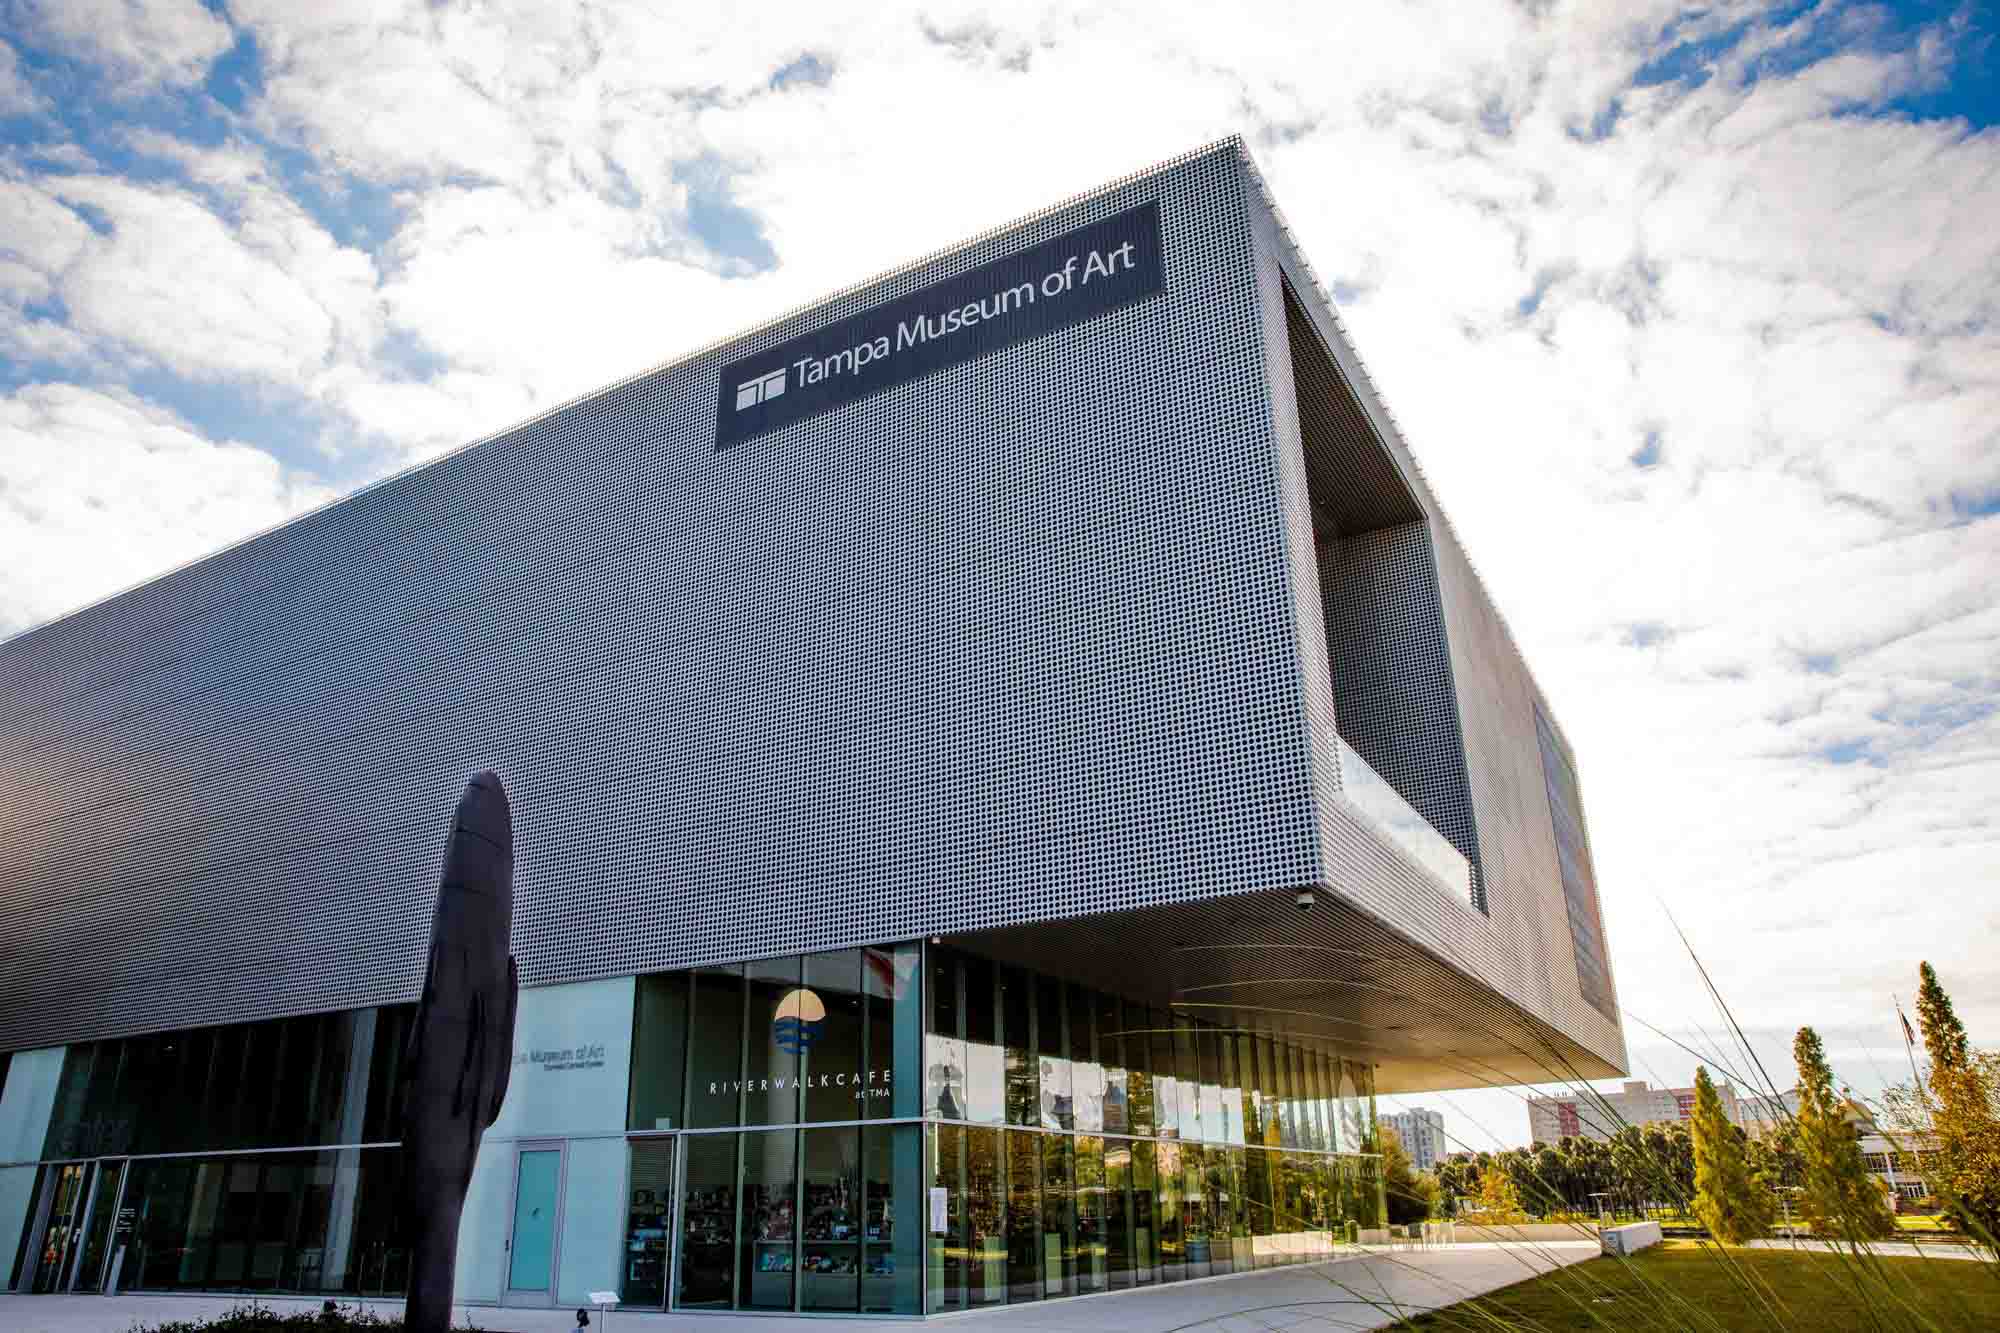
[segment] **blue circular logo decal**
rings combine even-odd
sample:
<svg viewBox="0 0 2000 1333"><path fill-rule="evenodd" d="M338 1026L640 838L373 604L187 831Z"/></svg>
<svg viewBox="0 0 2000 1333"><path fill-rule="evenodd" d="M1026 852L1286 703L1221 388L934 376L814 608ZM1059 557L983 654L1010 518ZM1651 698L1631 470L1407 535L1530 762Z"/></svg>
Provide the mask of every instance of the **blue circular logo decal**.
<svg viewBox="0 0 2000 1333"><path fill-rule="evenodd" d="M776 1007L772 1028L774 1041L781 1050L794 1055L803 1053L818 1040L824 1029L825 1005L813 991L801 988L793 990L783 996Z"/></svg>

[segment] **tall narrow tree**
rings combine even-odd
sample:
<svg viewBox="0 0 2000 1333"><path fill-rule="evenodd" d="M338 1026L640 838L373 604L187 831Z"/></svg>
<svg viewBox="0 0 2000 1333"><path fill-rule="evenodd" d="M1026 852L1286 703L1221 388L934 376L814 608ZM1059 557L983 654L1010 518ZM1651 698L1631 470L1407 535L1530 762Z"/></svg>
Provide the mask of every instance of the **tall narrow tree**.
<svg viewBox="0 0 2000 1333"><path fill-rule="evenodd" d="M2000 1083L1995 1083L1995 1062L1974 1052L1950 1001L1929 962L1921 963L1917 1008L1929 1061L1928 1106L1936 1147L1920 1155L1927 1181L1960 1227L1993 1247L2000 1236L2000 1101Z"/></svg>
<svg viewBox="0 0 2000 1333"><path fill-rule="evenodd" d="M1801 1027L1793 1046L1799 1079L1799 1146L1805 1169L1801 1211L1817 1237L1855 1243L1892 1235L1896 1227L1878 1181L1865 1169L1857 1135L1843 1113L1843 1099L1838 1096L1820 1038L1811 1027Z"/></svg>
<svg viewBox="0 0 2000 1333"><path fill-rule="evenodd" d="M1969 1043L1965 1029L1956 1016L1952 1001L1939 982L1933 968L1926 960L1920 963L1920 986L1917 999L1917 1010L1924 1043L1933 1070L1963 1068L1968 1063Z"/></svg>
<svg viewBox="0 0 2000 1333"><path fill-rule="evenodd" d="M1769 1185L1752 1171L1743 1132L1727 1118L1718 1094L1705 1069L1697 1067L1692 1124L1692 1149L1695 1166L1695 1214L1718 1242L1735 1245L1765 1235L1770 1229L1776 1212Z"/></svg>

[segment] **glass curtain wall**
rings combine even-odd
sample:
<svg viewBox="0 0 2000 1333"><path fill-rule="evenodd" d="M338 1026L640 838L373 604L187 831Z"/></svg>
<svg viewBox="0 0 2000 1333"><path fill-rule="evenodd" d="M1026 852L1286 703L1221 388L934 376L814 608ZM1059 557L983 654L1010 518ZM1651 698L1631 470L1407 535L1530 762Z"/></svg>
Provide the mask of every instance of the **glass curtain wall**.
<svg viewBox="0 0 2000 1333"><path fill-rule="evenodd" d="M628 1112L627 1269L621 1294L626 1306L771 1312L918 1313L922 1306L925 1145L920 1122L927 1094L954 1108L966 1105L964 1052L926 1042L920 947L913 944L830 952L641 977L635 984L634 1050ZM670 1195L675 1145L682 1159L677 1225ZM945 1013L956 1015L957 992L945 997ZM665 1239L677 1229L679 1244L669 1257Z"/></svg>
<svg viewBox="0 0 2000 1333"><path fill-rule="evenodd" d="M400 1149L377 1146L401 1138L396 1075L414 1008L406 1005L295 1017L78 1044L66 1050L44 1146L39 1186L51 1200L41 1248L20 1258L32 1290L248 1291L364 1295L402 1293L407 1284L408 1250L394 1206L401 1175Z"/></svg>
<svg viewBox="0 0 2000 1333"><path fill-rule="evenodd" d="M945 1311L1203 1278L1330 1255L1350 1220L1367 1229L1380 1225L1380 1197L1373 1148L1373 1101L1367 1067L1271 1034L1232 1030L935 946L925 959L928 998L925 1063L928 1310Z"/></svg>

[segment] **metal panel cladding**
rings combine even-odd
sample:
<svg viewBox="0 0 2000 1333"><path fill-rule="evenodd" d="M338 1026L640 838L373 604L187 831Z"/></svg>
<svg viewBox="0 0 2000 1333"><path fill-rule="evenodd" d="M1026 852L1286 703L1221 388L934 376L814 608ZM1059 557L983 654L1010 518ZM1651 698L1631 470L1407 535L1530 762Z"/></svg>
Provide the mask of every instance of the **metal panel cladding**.
<svg viewBox="0 0 2000 1333"><path fill-rule="evenodd" d="M1317 871L1309 760L1240 153L1233 143L1210 148L877 279L724 345L640 375L0 646L0 1048L390 1001L415 992L445 819L468 772L491 765L508 780L518 827L516 946L527 985L822 948L1311 882ZM940 282L1144 205L1158 207L1160 291L717 447L718 408L744 389L725 369Z"/></svg>

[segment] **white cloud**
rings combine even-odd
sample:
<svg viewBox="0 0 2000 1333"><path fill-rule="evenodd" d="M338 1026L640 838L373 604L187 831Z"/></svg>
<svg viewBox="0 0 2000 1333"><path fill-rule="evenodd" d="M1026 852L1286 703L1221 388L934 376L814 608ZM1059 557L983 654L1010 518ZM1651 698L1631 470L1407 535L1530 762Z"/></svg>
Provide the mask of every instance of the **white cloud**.
<svg viewBox="0 0 2000 1333"><path fill-rule="evenodd" d="M41 322L26 314L29 304L61 301L70 333L89 340L100 363L162 367L192 380L231 380L313 397L330 369L367 360L382 334L374 264L363 252L339 245L266 175L256 155L239 150L197 151L141 134L134 138L144 150L175 153L203 193L96 173L0 174L0 219L9 238L8 252L0 252L0 301L14 305L12 320L0 320L0 337L25 351Z"/></svg>
<svg viewBox="0 0 2000 1333"><path fill-rule="evenodd" d="M23 36L46 47L103 69L120 92L139 93L160 87L177 88L201 82L212 62L232 46L235 39L228 23L197 0L27 0L19 8Z"/></svg>
<svg viewBox="0 0 2000 1333"><path fill-rule="evenodd" d="M314 480L284 469L271 455L244 443L208 441L170 413L125 394L48 383L0 397L0 550L23 554L0 562L0 634L58 615L283 520L330 497Z"/></svg>

